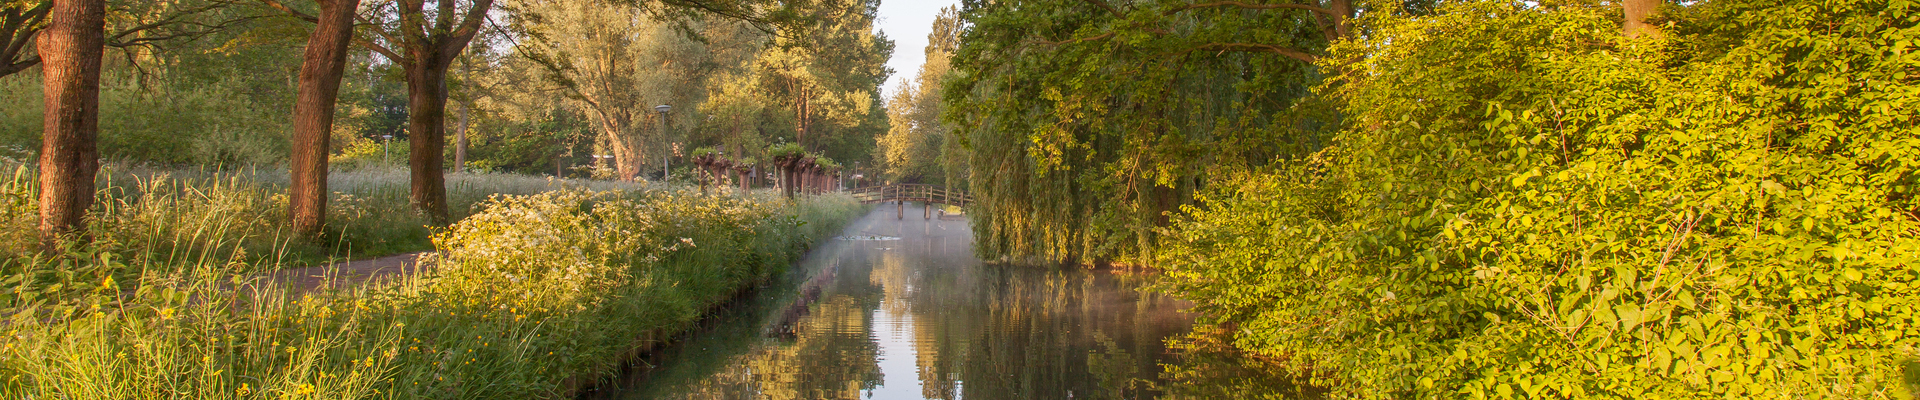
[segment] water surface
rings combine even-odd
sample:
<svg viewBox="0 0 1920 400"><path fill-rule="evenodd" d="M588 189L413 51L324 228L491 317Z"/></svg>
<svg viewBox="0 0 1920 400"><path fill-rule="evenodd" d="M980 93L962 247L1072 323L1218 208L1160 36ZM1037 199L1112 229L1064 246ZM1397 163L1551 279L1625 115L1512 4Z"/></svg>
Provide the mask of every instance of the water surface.
<svg viewBox="0 0 1920 400"><path fill-rule="evenodd" d="M1066 399L1157 398L1173 393L1225 392L1162 381L1163 369L1198 370L1204 375L1239 369L1232 364L1217 368L1162 365L1181 362L1168 351L1166 339L1187 334L1192 320L1182 300L1138 289L1152 277L1083 269L988 265L973 257L970 228L964 218L925 219L919 206L908 205L902 220L893 205L883 205L849 226L842 236L815 249L795 271L721 314L707 327L641 362L636 372L591 397L625 399Z"/></svg>

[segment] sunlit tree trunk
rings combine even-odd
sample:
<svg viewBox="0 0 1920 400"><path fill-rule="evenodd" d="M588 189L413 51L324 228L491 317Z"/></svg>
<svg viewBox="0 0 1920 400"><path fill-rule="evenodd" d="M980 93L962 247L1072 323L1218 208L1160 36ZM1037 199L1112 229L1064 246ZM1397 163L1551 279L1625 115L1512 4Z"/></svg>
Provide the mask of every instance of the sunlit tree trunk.
<svg viewBox="0 0 1920 400"><path fill-rule="evenodd" d="M1656 37L1660 35L1658 28L1645 21L1655 10L1662 0L1623 0L1622 4L1625 20L1623 26L1624 33L1630 37L1640 37L1647 36Z"/></svg>
<svg viewBox="0 0 1920 400"><path fill-rule="evenodd" d="M45 107L38 177L40 219L38 228L43 252L59 251L62 237L75 234L84 229L84 216L91 203L95 176L99 167L97 146L100 72L104 48L105 1L101 0L56 1L49 12L48 24L37 39L37 51L42 60Z"/></svg>
<svg viewBox="0 0 1920 400"><path fill-rule="evenodd" d="M293 232L308 238L317 237L323 230L329 191L327 185L328 157L335 106L351 40L355 12L360 0L319 0L320 9L318 19L304 51L294 109L292 113L293 125L290 154L289 218Z"/></svg>

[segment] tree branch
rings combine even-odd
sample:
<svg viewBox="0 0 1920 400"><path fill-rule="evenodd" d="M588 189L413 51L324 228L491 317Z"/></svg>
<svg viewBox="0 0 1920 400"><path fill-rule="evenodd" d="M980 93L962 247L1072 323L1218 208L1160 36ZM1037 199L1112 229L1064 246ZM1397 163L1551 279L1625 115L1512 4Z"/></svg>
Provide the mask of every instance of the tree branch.
<svg viewBox="0 0 1920 400"><path fill-rule="evenodd" d="M359 27L366 27L365 31L369 31L388 43L397 46L405 46L402 41L384 29L380 23L372 20L367 15L356 13L355 17ZM386 57L396 63L403 63L406 59L391 48L378 44L362 35L356 34L353 39L354 42ZM384 9L384 5L379 8Z"/></svg>
<svg viewBox="0 0 1920 400"><path fill-rule="evenodd" d="M318 17L291 8L276 0L258 0L267 6L289 14L306 21L310 23L318 23Z"/></svg>
<svg viewBox="0 0 1920 400"><path fill-rule="evenodd" d="M403 63L406 59L396 52L386 47L358 35L353 36L354 43L358 44L384 56L396 63Z"/></svg>
<svg viewBox="0 0 1920 400"><path fill-rule="evenodd" d="M1039 43L1049 45L1057 46L1081 42L1099 40L1110 38L1117 34L1113 32L1109 32L1103 34L1092 36L1061 41L1056 42L1047 40L1043 38L1035 40Z"/></svg>
<svg viewBox="0 0 1920 400"><path fill-rule="evenodd" d="M1106 10L1118 18L1124 18L1124 14L1109 4L1102 0L1083 0L1086 2L1102 8Z"/></svg>
<svg viewBox="0 0 1920 400"><path fill-rule="evenodd" d="M1248 9L1264 10L1271 9L1293 9L1310 11L1330 15L1338 15L1334 10L1317 6L1302 4L1254 4L1229 0L1195 4L1175 8L1164 13L1170 15L1180 12L1193 9L1227 6L1231 6Z"/></svg>
<svg viewBox="0 0 1920 400"><path fill-rule="evenodd" d="M487 19L487 12L491 10L494 0L477 0L467 12L458 28L450 30L451 34L441 49L436 49L439 56L448 61L457 56L466 48L471 40L478 32Z"/></svg>
<svg viewBox="0 0 1920 400"><path fill-rule="evenodd" d="M15 62L15 57L20 57L31 45L35 36L42 27L41 25L51 7L51 2L43 2L35 7L26 9L12 7L4 9L4 14L0 14L0 31L8 35L6 44L0 47L0 76L6 76L38 64L39 60L38 55Z"/></svg>
<svg viewBox="0 0 1920 400"><path fill-rule="evenodd" d="M1317 60L1317 56L1299 50L1264 44L1242 43L1210 43L1195 48L1189 51L1205 50L1236 51L1265 52L1277 54L1312 64Z"/></svg>

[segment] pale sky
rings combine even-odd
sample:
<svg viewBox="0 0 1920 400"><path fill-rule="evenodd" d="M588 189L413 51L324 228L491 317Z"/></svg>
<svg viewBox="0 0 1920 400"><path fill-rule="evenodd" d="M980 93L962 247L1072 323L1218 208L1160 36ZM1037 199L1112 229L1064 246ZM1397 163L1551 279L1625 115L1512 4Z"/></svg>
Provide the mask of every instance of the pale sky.
<svg viewBox="0 0 1920 400"><path fill-rule="evenodd" d="M958 1L950 0L882 0L878 9L879 18L875 28L886 34L888 38L895 42L894 52L887 64L894 72L882 89L883 99L891 99L892 92L903 78L910 80L917 75L921 65L926 61L924 51L933 21L941 8L949 6L958 6Z"/></svg>

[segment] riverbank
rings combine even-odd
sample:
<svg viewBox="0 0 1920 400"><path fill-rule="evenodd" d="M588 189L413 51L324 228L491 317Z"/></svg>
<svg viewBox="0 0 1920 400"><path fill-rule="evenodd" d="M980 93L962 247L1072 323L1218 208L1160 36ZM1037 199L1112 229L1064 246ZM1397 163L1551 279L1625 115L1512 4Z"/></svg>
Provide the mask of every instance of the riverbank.
<svg viewBox="0 0 1920 400"><path fill-rule="evenodd" d="M240 250L224 256L164 257L155 250L141 257L122 257L115 251L79 251L64 260L10 260L5 303L10 316L0 327L0 397L135 398L558 398L614 370L624 353L692 325L706 309L789 265L818 239L826 237L863 207L845 196L818 196L791 201L760 192L750 196L711 196L689 190L593 191L578 188L494 198L477 204L474 215L433 236L432 270L357 286L326 288L304 294L253 271L269 270ZM171 243L223 249L220 243L189 243L179 234Z"/></svg>

